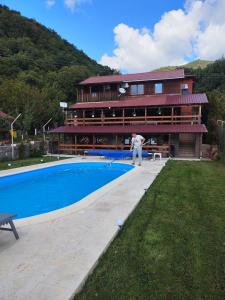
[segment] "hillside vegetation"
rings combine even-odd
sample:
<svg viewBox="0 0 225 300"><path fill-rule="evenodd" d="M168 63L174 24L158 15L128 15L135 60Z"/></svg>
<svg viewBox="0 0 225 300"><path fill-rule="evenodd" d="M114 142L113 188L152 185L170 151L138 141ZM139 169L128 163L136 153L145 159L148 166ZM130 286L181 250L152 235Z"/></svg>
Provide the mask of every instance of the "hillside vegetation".
<svg viewBox="0 0 225 300"><path fill-rule="evenodd" d="M183 68L200 69L198 68L202 69L206 68L208 65L213 63L213 61L203 60L200 59L193 61L184 65L178 66L168 66L159 68L156 70L174 70L179 68Z"/></svg>
<svg viewBox="0 0 225 300"><path fill-rule="evenodd" d="M199 59L197 60L196 60L186 64L185 66L184 64L184 68L185 68L200 69L198 68L203 69L207 67L207 66L213 63L213 61L203 60Z"/></svg>
<svg viewBox="0 0 225 300"><path fill-rule="evenodd" d="M191 74L195 76L194 93L206 93L208 97L209 103L203 107L203 122L207 124L208 129L209 133L206 137L205 141L209 143L217 143L217 120L225 120L225 59L223 58L218 60L213 63L209 64L203 69L199 68L197 69L189 68L185 68L186 74Z"/></svg>
<svg viewBox="0 0 225 300"><path fill-rule="evenodd" d="M113 72L110 68L101 66L95 61L89 58L85 53L63 39L54 31L43 26L34 20L23 17L18 12L10 10L6 7L0 5L0 110L4 111L14 116L22 112L21 125L26 131L33 131L34 128L40 128L47 119L53 116L57 123L60 119L59 101L75 101L76 95L75 84L91 75L107 75Z"/></svg>

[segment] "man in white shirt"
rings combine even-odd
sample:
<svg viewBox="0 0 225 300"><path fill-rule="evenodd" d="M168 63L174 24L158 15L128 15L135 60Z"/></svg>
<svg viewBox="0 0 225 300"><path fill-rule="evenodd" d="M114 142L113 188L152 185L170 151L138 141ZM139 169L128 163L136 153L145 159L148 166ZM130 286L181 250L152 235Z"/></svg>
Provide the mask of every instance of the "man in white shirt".
<svg viewBox="0 0 225 300"><path fill-rule="evenodd" d="M135 133L132 134L131 147L131 152L133 149L133 164L135 164L136 158L138 154L139 167L140 165L141 167L142 157L142 147L144 143L145 139L144 137Z"/></svg>

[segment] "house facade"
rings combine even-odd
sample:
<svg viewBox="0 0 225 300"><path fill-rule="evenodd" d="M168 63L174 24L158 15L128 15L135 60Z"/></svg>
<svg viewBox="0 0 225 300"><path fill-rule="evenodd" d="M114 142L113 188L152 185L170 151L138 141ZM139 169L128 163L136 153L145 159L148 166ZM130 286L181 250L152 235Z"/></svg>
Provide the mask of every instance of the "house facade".
<svg viewBox="0 0 225 300"><path fill-rule="evenodd" d="M77 88L77 103L68 108L66 113L64 126L58 127L51 131L55 141L56 148L59 153L68 153L73 154L82 152L89 149L129 149L131 134L136 133L143 135L149 143L143 148L150 152L161 152L164 156L193 157L201 157L201 151L202 135L208 131L201 120L202 114L202 106L208 102L207 98L205 94L193 94L193 89L194 77L185 75L183 68L171 71L158 71L135 74L100 76L91 77L81 82Z"/></svg>

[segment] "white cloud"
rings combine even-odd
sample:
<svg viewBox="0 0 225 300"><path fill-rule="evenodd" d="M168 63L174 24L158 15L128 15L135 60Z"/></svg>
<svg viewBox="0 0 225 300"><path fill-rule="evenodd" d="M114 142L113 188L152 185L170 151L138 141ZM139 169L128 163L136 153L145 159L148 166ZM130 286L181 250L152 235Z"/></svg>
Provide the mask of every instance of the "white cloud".
<svg viewBox="0 0 225 300"><path fill-rule="evenodd" d="M196 48L198 55L203 59L213 60L216 59L220 58L225 55L225 24L221 25L216 25L210 24L205 31L199 34L198 42Z"/></svg>
<svg viewBox="0 0 225 300"><path fill-rule="evenodd" d="M145 71L168 65L180 65L186 62L191 58L214 59L219 58L225 54L225 17L224 19L225 4L225 0L187 0L183 9L172 10L164 14L158 23L156 23L152 31L145 29L137 29L124 24L117 25L114 29L116 47L113 52L113 55L104 54L100 61L101 64L109 66L113 68L125 70L131 72Z"/></svg>
<svg viewBox="0 0 225 300"><path fill-rule="evenodd" d="M85 3L85 2L89 2L92 0L62 0L63 3L64 1L65 6L73 12L74 12L75 8L79 6L79 5ZM45 0L45 2L48 8L49 8L53 7L56 3L56 0Z"/></svg>
<svg viewBox="0 0 225 300"><path fill-rule="evenodd" d="M55 4L55 0L46 0L46 4L48 8L50 8L54 6Z"/></svg>
<svg viewBox="0 0 225 300"><path fill-rule="evenodd" d="M91 0L64 0L64 2L67 8L69 8L73 13L75 9L78 5L79 5L86 2L88 2Z"/></svg>
<svg viewBox="0 0 225 300"><path fill-rule="evenodd" d="M66 0L64 1L66 6L72 11L74 11L75 7L77 3L77 0Z"/></svg>

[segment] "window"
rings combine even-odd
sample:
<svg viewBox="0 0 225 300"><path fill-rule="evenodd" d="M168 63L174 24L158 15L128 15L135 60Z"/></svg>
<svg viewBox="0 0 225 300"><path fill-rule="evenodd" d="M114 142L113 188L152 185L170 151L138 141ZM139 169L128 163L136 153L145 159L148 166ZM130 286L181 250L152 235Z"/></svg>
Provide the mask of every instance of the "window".
<svg viewBox="0 0 225 300"><path fill-rule="evenodd" d="M155 86L155 94L159 94L163 92L163 84L161 83L156 83Z"/></svg>
<svg viewBox="0 0 225 300"><path fill-rule="evenodd" d="M137 95L144 94L144 85L142 84L134 84L132 85L131 86L131 95Z"/></svg>
<svg viewBox="0 0 225 300"><path fill-rule="evenodd" d="M181 90L182 94L189 94L189 88L188 84L181 84Z"/></svg>

